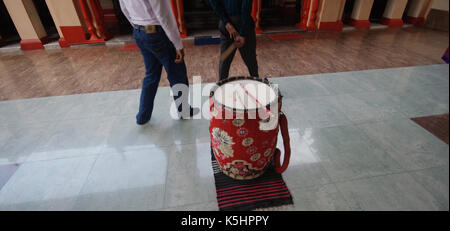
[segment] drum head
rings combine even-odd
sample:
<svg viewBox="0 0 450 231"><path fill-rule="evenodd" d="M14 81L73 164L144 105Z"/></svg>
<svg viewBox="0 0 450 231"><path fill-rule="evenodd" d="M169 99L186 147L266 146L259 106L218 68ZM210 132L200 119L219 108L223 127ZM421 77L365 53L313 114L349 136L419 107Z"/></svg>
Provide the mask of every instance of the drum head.
<svg viewBox="0 0 450 231"><path fill-rule="evenodd" d="M213 99L216 103L225 107L231 109L238 111L256 110L265 106L266 107L275 103L278 102L278 93L272 86L265 82L259 79L246 78L242 79L239 78L234 80L233 79L221 84L214 90Z"/></svg>

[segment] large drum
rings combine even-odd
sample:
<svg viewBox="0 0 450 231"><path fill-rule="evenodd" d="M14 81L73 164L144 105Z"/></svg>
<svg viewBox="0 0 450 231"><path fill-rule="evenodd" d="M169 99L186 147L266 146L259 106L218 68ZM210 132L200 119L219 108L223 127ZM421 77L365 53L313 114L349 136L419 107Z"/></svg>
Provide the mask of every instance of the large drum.
<svg viewBox="0 0 450 231"><path fill-rule="evenodd" d="M267 168L274 164L276 172L281 173L285 171L289 163L290 153L289 137L286 118L281 111L282 101L282 97L277 88L266 79L262 79L251 77L233 77L221 81L211 90L210 101L211 118L210 125L211 143L214 155L223 173L234 179L243 180L247 180L256 178L263 174ZM280 164L281 152L276 148L279 129L281 129L284 145L285 153L283 165Z"/></svg>

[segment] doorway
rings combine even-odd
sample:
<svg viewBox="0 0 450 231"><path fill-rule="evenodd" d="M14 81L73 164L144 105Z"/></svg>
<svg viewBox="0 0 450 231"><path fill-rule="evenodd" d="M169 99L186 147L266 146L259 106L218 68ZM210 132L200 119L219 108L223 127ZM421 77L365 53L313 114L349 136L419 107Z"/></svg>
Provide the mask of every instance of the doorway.
<svg viewBox="0 0 450 231"><path fill-rule="evenodd" d="M59 35L55 24L49 10L45 0L33 0L33 3L39 15L39 17L46 32L48 37L49 41L53 41L59 39Z"/></svg>
<svg viewBox="0 0 450 231"><path fill-rule="evenodd" d="M410 9L413 2L412 1L408 1L402 17L403 21L406 23L408 23L408 12Z"/></svg>
<svg viewBox="0 0 450 231"><path fill-rule="evenodd" d="M351 21L351 17L353 12L355 1L356 0L347 0L345 4L344 10L342 18L343 23L347 24Z"/></svg>
<svg viewBox="0 0 450 231"><path fill-rule="evenodd" d="M262 28L267 27L276 27L289 26L293 26L298 23L299 23L302 9L303 0L287 1L289 0L263 0L261 7L261 20L260 24Z"/></svg>
<svg viewBox="0 0 450 231"><path fill-rule="evenodd" d="M1 24L0 29L0 34L1 38L0 42L0 46L20 42L21 39L11 18L3 1L0 1L0 20Z"/></svg>
<svg viewBox="0 0 450 231"><path fill-rule="evenodd" d="M209 0L183 0L184 12L184 17L186 24L186 29L189 33L201 30L208 30L217 29L219 21L219 19L214 12L210 5Z"/></svg>
<svg viewBox="0 0 450 231"><path fill-rule="evenodd" d="M370 22L375 23L380 23L385 11L387 4L388 0L375 0L373 4L373 5L369 19Z"/></svg>
<svg viewBox="0 0 450 231"><path fill-rule="evenodd" d="M132 34L132 32L133 28L126 17L123 13L120 6L119 0L114 0L112 1L113 5L113 8L115 15L117 19L117 23L111 23L111 26L108 25L108 31L110 31L114 34L124 35L131 34Z"/></svg>

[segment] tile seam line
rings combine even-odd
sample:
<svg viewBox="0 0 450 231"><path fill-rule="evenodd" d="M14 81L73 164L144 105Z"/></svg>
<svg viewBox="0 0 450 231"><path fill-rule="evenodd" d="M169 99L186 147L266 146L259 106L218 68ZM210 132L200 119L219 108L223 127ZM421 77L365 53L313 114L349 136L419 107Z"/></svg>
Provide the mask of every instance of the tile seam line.
<svg viewBox="0 0 450 231"><path fill-rule="evenodd" d="M164 188L163 195L162 208L165 208L167 203L167 195L168 189L167 191L168 186L168 182L169 166L170 163L169 162L170 160L168 156L167 158L166 169L165 173ZM169 146L170 153L174 153L172 151L173 147L171 146Z"/></svg>
<svg viewBox="0 0 450 231"><path fill-rule="evenodd" d="M106 151L104 152L103 150L98 153L100 155L119 154L127 154L130 152L135 151L139 151L151 149L168 148L170 148L174 146L174 145L181 146L185 146L199 144L201 145L210 144L210 142L198 142L200 143L195 143L177 144L170 144L166 146L159 146L145 147L133 149L129 151L118 152L110 151ZM96 154L92 154L90 155L94 155ZM87 156L86 154L85 156Z"/></svg>
<svg viewBox="0 0 450 231"><path fill-rule="evenodd" d="M421 170L413 171L412 171L410 175L414 182L415 182L421 186L422 186L424 190L430 194L435 201L439 203L437 199L435 198L434 194L430 189L429 191L429 187L428 187L422 183L413 175L412 174L416 172L428 170L434 169L438 169L443 167L447 167L448 170L449 166L450 165L440 165L442 166L438 166ZM441 209L438 203L437 207L438 211L441 211ZM447 188L448 190L448 186L447 184ZM448 211L448 207L447 209L446 211ZM435 205L434 203L431 204ZM448 206L448 204L446 205ZM447 192L448 194L448 191Z"/></svg>
<svg viewBox="0 0 450 231"><path fill-rule="evenodd" d="M95 166L96 163L100 156L100 154L96 154L95 160L93 162L87 175L86 176L82 186L76 195L77 197L72 204L72 206L70 210L73 210L77 203L79 199L78 197L81 195L86 186L88 182L88 180L91 175L92 171Z"/></svg>
<svg viewBox="0 0 450 231"><path fill-rule="evenodd" d="M408 68L421 67L432 66L447 65L445 64L430 64L428 65L408 66L402 67L398 67L379 69L372 69L364 70L350 71L340 72L326 73L310 74L294 76L287 76L271 77L271 79L290 78L296 78L309 76L318 75L324 75L340 73L351 73L356 72L375 71L379 70L396 69ZM121 90L101 91L97 92L81 93L65 95L52 96L48 96L31 98L20 99L16 99L1 101L0 102L14 101L17 100L24 100L37 99L44 98L59 97L66 96L81 95L96 94L108 92L125 91L132 91L139 90L139 88L135 89ZM439 85L437 84L425 84L428 85ZM374 92L379 91L377 90L375 91L371 91L369 92ZM167 86L162 86L165 87L169 87ZM213 83L215 82L210 82Z"/></svg>
<svg viewBox="0 0 450 231"><path fill-rule="evenodd" d="M95 153L82 155L76 156L70 156L57 158L53 158L38 160L34 160L28 161L29 156L28 158L27 156L27 160L22 162L17 162L18 164L23 165L36 163L50 161L64 160L68 159L72 159L83 158L96 156L101 154L98 152Z"/></svg>
<svg viewBox="0 0 450 231"><path fill-rule="evenodd" d="M378 145L384 153L390 157L394 162L396 164L400 167L400 171L402 169L404 169L400 163L394 158L393 158L392 154L389 153L389 150L386 148L376 140L369 135L368 132L355 123L353 122L352 121L353 126L354 126L362 132L364 132L363 133L369 141L375 145ZM392 119L388 120L382 121L374 121L374 123L383 123L386 121L392 121ZM405 119L407 119L406 117Z"/></svg>
<svg viewBox="0 0 450 231"><path fill-rule="evenodd" d="M448 66L448 64L444 64L438 63L440 64L435 63L437 64L418 65L407 66L399 67L378 68L374 69L359 70L351 71L333 72L327 73L307 74L301 75L285 76L281 77L284 78L289 78L302 77L318 75L328 75L341 73L345 73L364 72L375 71L386 70L405 69L405 68L410 69L418 67L438 66L443 65L441 66L445 65ZM268 79L277 78L281 78L279 77L271 77Z"/></svg>
<svg viewBox="0 0 450 231"><path fill-rule="evenodd" d="M314 187L318 185L323 186L323 185L334 184L333 180L323 164L322 165L322 161L320 161L319 164L319 168L325 173L328 178L329 182L328 183L313 185L310 187ZM308 149L312 154L312 152L311 148L309 144L307 144ZM296 132L299 133L300 133L300 129L297 129ZM291 194L291 195L294 200L294 195ZM289 183L285 182L287 186L289 185L287 184ZM293 190L289 190L290 192ZM300 185L298 188L301 187ZM340 125L336 126L339 127L339 126ZM304 140L303 137L302 140ZM341 124L340 126L342 126ZM293 189L295 189L294 187ZM284 181L284 178L283 179Z"/></svg>
<svg viewBox="0 0 450 231"><path fill-rule="evenodd" d="M343 181L338 181L332 183L336 184L341 184L355 181L364 180L375 178L388 176L406 174L404 173L409 173L418 172L426 170L435 169L445 167L449 167L449 165L445 164L441 165L438 165L436 166L419 169L407 170L395 172L392 172L384 174L373 176L369 176L355 179L351 179Z"/></svg>
<svg viewBox="0 0 450 231"><path fill-rule="evenodd" d="M213 200L209 201L195 203L183 204L184 205L177 206L163 207L163 209L175 209L181 207L193 206L198 205L209 203L213 203L217 201L216 200ZM174 211L178 211L180 210L176 210Z"/></svg>

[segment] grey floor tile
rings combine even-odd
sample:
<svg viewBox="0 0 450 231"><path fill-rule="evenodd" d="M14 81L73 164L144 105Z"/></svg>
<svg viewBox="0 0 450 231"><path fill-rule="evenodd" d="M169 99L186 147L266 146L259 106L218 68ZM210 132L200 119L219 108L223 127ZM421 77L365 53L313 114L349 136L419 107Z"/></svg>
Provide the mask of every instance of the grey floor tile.
<svg viewBox="0 0 450 231"><path fill-rule="evenodd" d="M368 88L361 84L361 81L355 81L355 78L351 78L351 76L347 73L335 73L331 74L327 74L321 75L316 77L316 81L317 81L322 85L329 91L335 95L342 94L346 94L366 92L371 90L371 88Z"/></svg>
<svg viewBox="0 0 450 231"><path fill-rule="evenodd" d="M332 181L321 164L322 161L317 153L310 150L308 142L312 137L309 129L300 131L294 130L290 130L290 137L291 153L289 166L285 173L283 173L283 177L289 187L303 187L327 184ZM281 135L279 135L277 147L280 149L283 157L285 152Z"/></svg>
<svg viewBox="0 0 450 231"><path fill-rule="evenodd" d="M448 155L449 151L449 146L421 127L409 119L400 119L381 122L370 123L357 125L364 130L366 134L385 150L401 165L406 169L417 169L435 166L449 163L449 159Z"/></svg>
<svg viewBox="0 0 450 231"><path fill-rule="evenodd" d="M428 85L421 89L423 92L430 96L431 100L435 101L437 103L442 107L447 109L447 113L448 113L449 103L449 85L447 84L439 84L437 85Z"/></svg>
<svg viewBox="0 0 450 231"><path fill-rule="evenodd" d="M169 139L169 134L173 125L174 121L167 121L155 116L148 124L141 126L136 124L136 120L134 115L129 115L116 118L112 124L110 133L107 135L106 146L103 152L123 152L135 149L149 148L158 146L161 147L169 146L173 141Z"/></svg>
<svg viewBox="0 0 450 231"><path fill-rule="evenodd" d="M163 211L217 211L219 210L218 206L217 201L210 201L212 202L207 202L194 204L184 205L185 206L176 207L164 208Z"/></svg>
<svg viewBox="0 0 450 231"><path fill-rule="evenodd" d="M327 96L323 97L319 97L307 98L299 101L297 104L300 112L294 116L306 121L307 127L312 128L333 127L331 126L348 125L352 123L346 116L339 106L335 102L332 96ZM288 107L294 105L286 105L285 108Z"/></svg>
<svg viewBox="0 0 450 231"><path fill-rule="evenodd" d="M348 204L352 210L377 211L418 211L439 210L439 202L420 184L416 182L412 176L407 173L398 174L382 176L341 183L336 184L339 190L344 196Z"/></svg>
<svg viewBox="0 0 450 231"><path fill-rule="evenodd" d="M121 153L107 153L100 155L96 161L88 178L72 209L75 210L139 210L139 211L163 208L164 191L168 162L169 149L159 148L148 148Z"/></svg>
<svg viewBox="0 0 450 231"><path fill-rule="evenodd" d="M369 93L349 94L341 95L337 95L334 99L339 107L350 120L354 123L359 123L367 121L379 121L396 118L406 118L403 114L397 110L393 102L390 101L388 92L371 92Z"/></svg>
<svg viewBox="0 0 450 231"><path fill-rule="evenodd" d="M325 96L334 94L330 91L318 81L313 78L309 78L304 76L294 77L283 78L280 82L277 78L274 82L279 84L279 88L282 94L287 98L292 98L301 99L310 97Z"/></svg>
<svg viewBox="0 0 450 231"><path fill-rule="evenodd" d="M134 116L130 115L128 116L118 117L113 123L110 133L107 136L104 152L119 151L125 151L138 148L161 147L171 146L175 144L194 144L198 142L209 142L210 137L209 130L209 121L204 119L198 120L175 120L167 116L159 116L155 115L148 124L141 126L137 125Z"/></svg>
<svg viewBox="0 0 450 231"><path fill-rule="evenodd" d="M169 163L165 199L165 206L166 208L183 206L194 203L202 203L216 200L216 195L214 179L211 162L211 151L209 143L198 143L191 145L178 145L174 146L170 155L169 156Z"/></svg>
<svg viewBox="0 0 450 231"><path fill-rule="evenodd" d="M391 71L410 77L413 82L424 85L448 85L449 81L448 76L448 65L430 65L428 66L419 66L404 68L400 68L394 69Z"/></svg>
<svg viewBox="0 0 450 231"><path fill-rule="evenodd" d="M368 70L368 71L346 72L345 73L345 77L349 82L354 83L359 86L358 87L358 88L363 89L367 92L378 91L382 91L384 85L380 83L375 80L384 74L375 70Z"/></svg>
<svg viewBox="0 0 450 231"><path fill-rule="evenodd" d="M47 142L52 133L52 130L56 127L51 123L42 123L38 124L34 124L30 125L26 124L16 124L12 125L4 126L0 133L3 138L0 142L0 164L4 164L21 163L25 162L32 156L33 156L37 148Z"/></svg>
<svg viewBox="0 0 450 231"><path fill-rule="evenodd" d="M410 152L401 153L393 152L388 152L404 169L409 170L415 170L422 169L439 166L449 164L449 157L448 152L444 153L429 151L431 152L419 151L414 151Z"/></svg>
<svg viewBox="0 0 450 231"><path fill-rule="evenodd" d="M347 204L343 195L342 195L334 184L328 184L326 185L316 186L312 187L300 188L296 188L290 189L292 195L294 200L294 208L288 210L303 211L347 211L351 209Z"/></svg>
<svg viewBox="0 0 450 231"><path fill-rule="evenodd" d="M329 128L313 129L310 131L311 135L307 142L312 152L319 156L322 164L328 174L334 182L344 181L352 179L362 178L386 174L394 172L402 171L403 169L389 154L385 152L383 148L372 141L362 130L352 124L351 126L342 126Z"/></svg>
<svg viewBox="0 0 450 231"><path fill-rule="evenodd" d="M439 210L449 211L449 165L444 166L433 168L417 171L411 173L412 177L418 182L429 192L430 192L437 201Z"/></svg>
<svg viewBox="0 0 450 231"><path fill-rule="evenodd" d="M304 111L300 106L300 100L287 98L284 98L282 104L282 110L286 116L287 117L289 129L296 129L301 130L310 127L310 126L306 117L307 116L303 116Z"/></svg>
<svg viewBox="0 0 450 231"><path fill-rule="evenodd" d="M90 118L86 119L62 121L58 123L52 128L49 129L49 137L40 145L36 147L36 148L27 160L28 161L37 161L72 157L88 155L95 155L100 153L106 146L107 137L111 129L112 123L116 120L113 118L103 118L100 120Z"/></svg>
<svg viewBox="0 0 450 231"><path fill-rule="evenodd" d="M407 70L399 71L395 69L385 69L381 70L376 70L365 72L372 74L367 80L372 83L376 88L377 90L388 91L394 91L401 90L419 85L422 83L418 80L412 77L407 73Z"/></svg>
<svg viewBox="0 0 450 231"><path fill-rule="evenodd" d="M114 94L113 92L105 92L101 93L95 93L89 94L73 95L71 99L79 103L71 107L64 119L65 120L82 119L89 118L100 118L104 117L117 116L122 114L123 108L122 108L124 100L123 92L118 92Z"/></svg>
<svg viewBox="0 0 450 231"><path fill-rule="evenodd" d="M139 105L140 90L108 92L0 102L0 165L22 164L0 191L0 210L218 210L210 159L208 120L175 120L170 116L172 100L169 87L158 89L152 121L144 126L137 126L135 118ZM283 176L294 197L296 205L293 210L448 210L448 146L409 119L413 117L449 113L449 96L448 65L431 65L426 66L302 76L270 79L279 85L284 96L283 107L289 121L292 153L289 167ZM207 93L200 103L209 106ZM415 171L394 175L385 175L408 170ZM284 152L280 136L278 146Z"/></svg>
<svg viewBox="0 0 450 231"><path fill-rule="evenodd" d="M126 115L130 115L134 117L138 112L139 111L139 107L141 90L132 90L128 91L124 91L122 92L122 96L119 100L121 109L119 115L120 113L120 116ZM159 109L160 105L156 105L157 109L158 111ZM164 104L160 106L166 106L165 104Z"/></svg>
<svg viewBox="0 0 450 231"><path fill-rule="evenodd" d="M84 183L95 160L95 157L82 157L80 158L73 158L48 161L44 161L29 163L23 163L20 167L7 183L0 191L0 210L69 210L73 207L74 200L80 192Z"/></svg>
<svg viewBox="0 0 450 231"><path fill-rule="evenodd" d="M12 164L8 165L0 165L0 191L2 188L8 181L20 166L19 164Z"/></svg>
<svg viewBox="0 0 450 231"><path fill-rule="evenodd" d="M47 99L35 99L19 100L5 101L0 104L0 124L22 124L26 123L43 122L38 119L43 119L46 121L51 120L55 117L59 117L57 112L56 110L52 116L49 115L45 117L39 115L46 113L50 114L50 111L48 109L52 108L54 100L45 98Z"/></svg>
<svg viewBox="0 0 450 231"><path fill-rule="evenodd" d="M399 90L391 91L390 94L392 96L391 100L397 105L396 108L408 117L410 118L426 116L431 115L443 114L448 113L449 109L448 96L448 87L435 85L429 86L418 85Z"/></svg>
<svg viewBox="0 0 450 231"><path fill-rule="evenodd" d="M0 145L6 143L7 140L15 136L17 136L17 126L13 126L5 124L1 125L0 126Z"/></svg>

